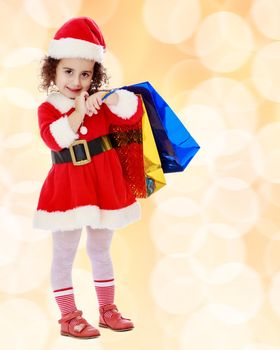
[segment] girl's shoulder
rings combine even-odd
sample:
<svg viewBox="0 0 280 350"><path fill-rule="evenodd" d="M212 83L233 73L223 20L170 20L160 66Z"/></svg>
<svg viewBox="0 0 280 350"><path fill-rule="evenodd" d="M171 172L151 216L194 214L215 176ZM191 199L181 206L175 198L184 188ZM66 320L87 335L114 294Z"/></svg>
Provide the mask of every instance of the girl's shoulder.
<svg viewBox="0 0 280 350"><path fill-rule="evenodd" d="M72 100L58 93L54 93L49 95L45 101L39 105L38 110L38 112L50 112L54 113L55 112L60 115L66 113L71 109L74 108L74 100Z"/></svg>
<svg viewBox="0 0 280 350"><path fill-rule="evenodd" d="M52 104L47 101L44 101L39 105L37 110L39 118L43 118L51 116L53 116L56 118L60 117L61 115L60 111L55 108Z"/></svg>

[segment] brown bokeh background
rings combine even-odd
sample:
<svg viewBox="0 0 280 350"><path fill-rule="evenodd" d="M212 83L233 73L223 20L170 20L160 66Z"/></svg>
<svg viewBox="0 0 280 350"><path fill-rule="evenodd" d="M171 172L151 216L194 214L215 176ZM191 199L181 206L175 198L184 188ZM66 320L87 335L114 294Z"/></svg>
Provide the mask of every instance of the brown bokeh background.
<svg viewBox="0 0 280 350"><path fill-rule="evenodd" d="M280 63L280 0L109 0L97 1L75 0L11 0L0 2L0 65L0 122L0 199L0 324L1 346L10 349L30 349L43 350L80 349L190 350L280 350L280 138ZM142 220L114 234L112 249L116 282L116 303L124 316L131 318L137 327L131 332L119 333L101 329L102 335L98 339L83 341L59 336L59 313L50 288L51 232L32 229L31 223L42 183L51 165L50 153L41 140L38 130L36 108L46 97L38 91L39 77L39 61L58 27L69 18L83 15L92 16L101 27L107 43L105 64L111 76L111 87L149 81L166 100L202 147L184 173L168 174L166 186L148 199L140 200L142 207ZM77 304L89 321L96 325L98 321L97 301L92 281L90 263L85 250L84 231L72 272Z"/></svg>

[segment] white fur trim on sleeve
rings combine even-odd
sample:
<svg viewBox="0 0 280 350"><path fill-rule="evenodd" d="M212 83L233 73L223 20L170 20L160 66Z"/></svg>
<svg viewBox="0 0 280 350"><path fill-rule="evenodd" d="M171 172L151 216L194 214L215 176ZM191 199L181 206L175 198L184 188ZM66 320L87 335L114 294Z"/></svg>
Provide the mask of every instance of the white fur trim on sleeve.
<svg viewBox="0 0 280 350"><path fill-rule="evenodd" d="M62 117L50 124L50 131L55 140L60 147L65 148L70 146L73 141L79 138L79 135L75 133L74 132L71 128L68 121L68 116L63 116L65 117Z"/></svg>
<svg viewBox="0 0 280 350"><path fill-rule="evenodd" d="M128 119L133 116L136 112L138 104L138 99L136 95L132 92L123 89L119 89L114 93L118 94L119 100L117 104L115 105L108 105L109 109L115 114L123 119Z"/></svg>

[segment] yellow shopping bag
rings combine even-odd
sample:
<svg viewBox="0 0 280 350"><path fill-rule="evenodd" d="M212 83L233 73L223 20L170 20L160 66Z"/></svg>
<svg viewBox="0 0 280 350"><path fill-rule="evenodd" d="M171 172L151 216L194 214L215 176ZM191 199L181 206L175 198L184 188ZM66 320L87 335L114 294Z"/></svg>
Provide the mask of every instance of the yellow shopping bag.
<svg viewBox="0 0 280 350"><path fill-rule="evenodd" d="M130 187L136 198L146 198L167 184L165 178L162 168L161 163L145 106L143 101L141 95L137 95L141 98L143 109L143 115L141 120L132 126L119 126L115 125L111 127L111 137L112 143L116 149L122 166L124 176L128 182Z"/></svg>

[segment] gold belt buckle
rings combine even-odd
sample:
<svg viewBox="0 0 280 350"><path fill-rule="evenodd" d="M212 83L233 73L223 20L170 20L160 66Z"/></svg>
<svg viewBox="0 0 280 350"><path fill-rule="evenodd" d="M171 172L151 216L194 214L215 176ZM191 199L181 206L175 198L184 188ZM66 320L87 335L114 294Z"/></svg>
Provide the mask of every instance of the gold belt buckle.
<svg viewBox="0 0 280 350"><path fill-rule="evenodd" d="M86 140L82 139L81 140L77 140L72 143L69 147L72 163L76 166L83 165L88 163L91 162L91 159L89 150L88 145ZM74 146L79 144L83 144L86 156L86 159L78 161L76 158L74 150Z"/></svg>
<svg viewBox="0 0 280 350"><path fill-rule="evenodd" d="M106 135L101 137L102 141L102 147L103 151L106 151L112 149L113 147L111 143L110 138Z"/></svg>

